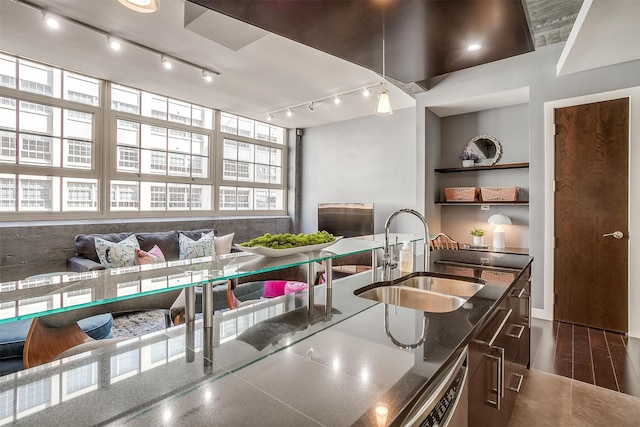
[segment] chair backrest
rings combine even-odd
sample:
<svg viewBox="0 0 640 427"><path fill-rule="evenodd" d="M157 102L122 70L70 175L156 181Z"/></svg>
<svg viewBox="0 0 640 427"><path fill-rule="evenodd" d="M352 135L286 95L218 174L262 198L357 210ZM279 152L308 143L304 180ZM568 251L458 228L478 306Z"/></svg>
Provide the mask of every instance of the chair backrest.
<svg viewBox="0 0 640 427"><path fill-rule="evenodd" d="M458 242L452 239L451 237L444 233L439 233L430 240L430 245L432 250L448 249L449 250L458 250L459 246Z"/></svg>

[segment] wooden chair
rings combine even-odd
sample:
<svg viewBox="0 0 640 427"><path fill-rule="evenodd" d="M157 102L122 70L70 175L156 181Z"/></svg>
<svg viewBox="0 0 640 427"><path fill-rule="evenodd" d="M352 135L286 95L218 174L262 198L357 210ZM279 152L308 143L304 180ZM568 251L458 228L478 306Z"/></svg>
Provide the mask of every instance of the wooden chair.
<svg viewBox="0 0 640 427"><path fill-rule="evenodd" d="M458 250L459 246L458 242L452 239L451 237L444 233L439 233L430 240L430 245L432 250L439 250L443 249L450 250Z"/></svg>

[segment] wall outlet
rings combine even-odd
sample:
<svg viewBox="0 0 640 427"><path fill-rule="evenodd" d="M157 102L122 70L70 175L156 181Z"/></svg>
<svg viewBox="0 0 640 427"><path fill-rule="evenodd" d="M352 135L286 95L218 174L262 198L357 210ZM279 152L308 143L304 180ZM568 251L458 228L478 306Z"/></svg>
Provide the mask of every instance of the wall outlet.
<svg viewBox="0 0 640 427"><path fill-rule="evenodd" d="M481 205L481 210L486 211L490 210L490 205L484 204Z"/></svg>
<svg viewBox="0 0 640 427"><path fill-rule="evenodd" d="M482 257L480 258L481 264L481 265L485 265L489 263L490 259L488 258Z"/></svg>

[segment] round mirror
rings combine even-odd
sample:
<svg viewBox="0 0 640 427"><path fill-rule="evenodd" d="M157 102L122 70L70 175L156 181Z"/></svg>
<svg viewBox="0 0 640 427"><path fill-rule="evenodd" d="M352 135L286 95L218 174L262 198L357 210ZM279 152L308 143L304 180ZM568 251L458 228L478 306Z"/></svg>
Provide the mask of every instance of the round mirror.
<svg viewBox="0 0 640 427"><path fill-rule="evenodd" d="M499 159L501 155L501 145L494 137L487 135L479 135L470 140L465 147L464 151L476 155L478 159L475 166L487 166L495 164Z"/></svg>

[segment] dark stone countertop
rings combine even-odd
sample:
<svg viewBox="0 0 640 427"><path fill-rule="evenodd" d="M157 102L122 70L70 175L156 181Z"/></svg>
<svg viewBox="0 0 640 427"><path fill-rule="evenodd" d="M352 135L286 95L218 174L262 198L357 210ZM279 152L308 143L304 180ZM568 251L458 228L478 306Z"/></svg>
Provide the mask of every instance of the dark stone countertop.
<svg viewBox="0 0 640 427"><path fill-rule="evenodd" d="M433 251L430 270L434 272L484 278L489 283L460 309L444 314L426 313L394 306L389 309L391 331L399 341L409 343L420 339L423 322L426 326L426 342L415 350L404 350L394 345L386 335L383 324L385 306L356 296L353 291L372 282L370 274L364 273L334 282L330 293L322 285L315 288L315 311L310 316L301 296L289 295L278 301L268 301L260 308L234 310L217 317L214 328L204 329L200 323L173 328L157 334L124 342L115 347L51 366L24 371L21 375L0 379L0 391L17 394L18 389L38 384L58 383L70 375L81 373L95 379L90 386L76 392L77 397L46 402L49 407L19 420L29 424L73 421L80 424L149 425L181 424L190 425L376 425L374 410L379 404L387 407L391 421L420 390L429 387L435 378L468 342L533 258L523 255L461 251ZM327 313L328 300L332 309Z"/></svg>

